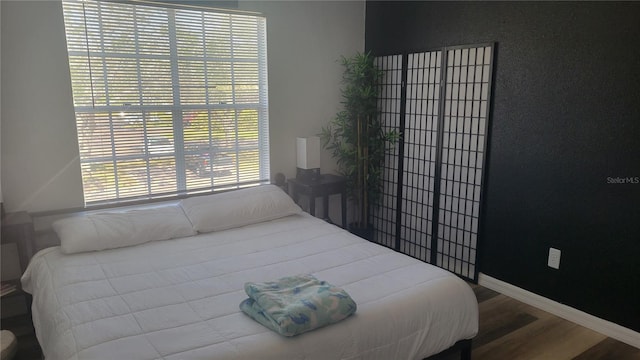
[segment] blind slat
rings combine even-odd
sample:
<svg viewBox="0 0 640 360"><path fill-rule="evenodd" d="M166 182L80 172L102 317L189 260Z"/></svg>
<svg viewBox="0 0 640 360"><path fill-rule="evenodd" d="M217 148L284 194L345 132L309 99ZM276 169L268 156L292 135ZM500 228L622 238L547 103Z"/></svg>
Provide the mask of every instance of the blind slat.
<svg viewBox="0 0 640 360"><path fill-rule="evenodd" d="M265 18L256 16L209 12L87 0L63 0L64 16L86 204L166 196L189 192L256 184L269 178L268 121Z"/></svg>

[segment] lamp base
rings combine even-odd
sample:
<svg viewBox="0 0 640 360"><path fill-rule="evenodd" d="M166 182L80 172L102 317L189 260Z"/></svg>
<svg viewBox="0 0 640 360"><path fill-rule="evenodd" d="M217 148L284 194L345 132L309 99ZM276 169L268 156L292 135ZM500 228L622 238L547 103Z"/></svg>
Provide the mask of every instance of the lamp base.
<svg viewBox="0 0 640 360"><path fill-rule="evenodd" d="M297 168L296 175L296 179L303 181L319 181L321 177L319 168L311 169L307 169Z"/></svg>

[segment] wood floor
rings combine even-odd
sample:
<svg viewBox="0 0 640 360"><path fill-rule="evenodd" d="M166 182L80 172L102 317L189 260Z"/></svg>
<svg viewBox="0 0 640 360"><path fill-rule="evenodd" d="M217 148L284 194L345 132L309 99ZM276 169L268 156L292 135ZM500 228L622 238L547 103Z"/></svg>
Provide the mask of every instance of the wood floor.
<svg viewBox="0 0 640 360"><path fill-rule="evenodd" d="M472 360L530 359L561 360L640 360L640 350L580 326L477 285L472 285L478 299L480 311L480 332L473 341ZM18 352L13 360L32 360L41 359L41 351L27 317L23 316L2 320L1 328L11 330L18 336ZM449 356L441 360L459 359L459 356Z"/></svg>
<svg viewBox="0 0 640 360"><path fill-rule="evenodd" d="M479 303L480 317L480 326L479 333L473 341L472 360L501 359L590 360L640 360L640 349L636 348L603 335L488 289L476 285L472 285Z"/></svg>

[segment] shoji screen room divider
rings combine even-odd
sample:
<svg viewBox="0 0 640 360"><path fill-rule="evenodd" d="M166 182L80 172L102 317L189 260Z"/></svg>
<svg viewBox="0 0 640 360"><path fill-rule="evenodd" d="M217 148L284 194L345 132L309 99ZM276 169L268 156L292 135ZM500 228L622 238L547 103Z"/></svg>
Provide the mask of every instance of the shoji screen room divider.
<svg viewBox="0 0 640 360"><path fill-rule="evenodd" d="M384 165L383 192L379 206L373 211L370 219L375 231L374 241L393 248L408 255L439 266L470 280L476 280L478 271L476 267L485 159L488 136L489 110L492 80L493 44L449 47L438 50L376 57L376 64L383 73L380 89L379 106L381 119L386 129L397 129L401 135L399 143L390 150Z"/></svg>

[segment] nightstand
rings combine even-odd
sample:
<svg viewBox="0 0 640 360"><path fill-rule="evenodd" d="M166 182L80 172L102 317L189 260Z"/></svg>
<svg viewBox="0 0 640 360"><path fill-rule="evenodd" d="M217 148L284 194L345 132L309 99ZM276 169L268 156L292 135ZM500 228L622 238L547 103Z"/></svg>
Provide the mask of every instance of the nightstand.
<svg viewBox="0 0 640 360"><path fill-rule="evenodd" d="M2 218L0 239L2 244L8 244L15 243L17 248L20 270L23 274L33 254L34 232L33 223L30 215L26 212L16 212L14 213L8 213ZM19 278L14 280L4 281L2 282L15 285L16 290L1 297L3 308L11 302L21 301L19 299L13 299L17 297L24 297L27 313L30 316L31 296L22 290ZM8 315L3 311L0 315L1 318Z"/></svg>
<svg viewBox="0 0 640 360"><path fill-rule="evenodd" d="M21 272L24 272L33 254L34 234L33 222L30 215L26 212L20 212L8 213L2 218L1 225L1 243L4 244L15 243L18 251Z"/></svg>
<svg viewBox="0 0 640 360"><path fill-rule="evenodd" d="M309 197L309 213L315 217L315 200L318 196L323 198L323 219L331 222L328 213L329 200L328 202L329 195L338 194L341 196L341 209L342 227L346 229L346 178L344 177L331 174L324 174L316 181L296 179L289 179L291 195L294 201L297 202L300 194Z"/></svg>

